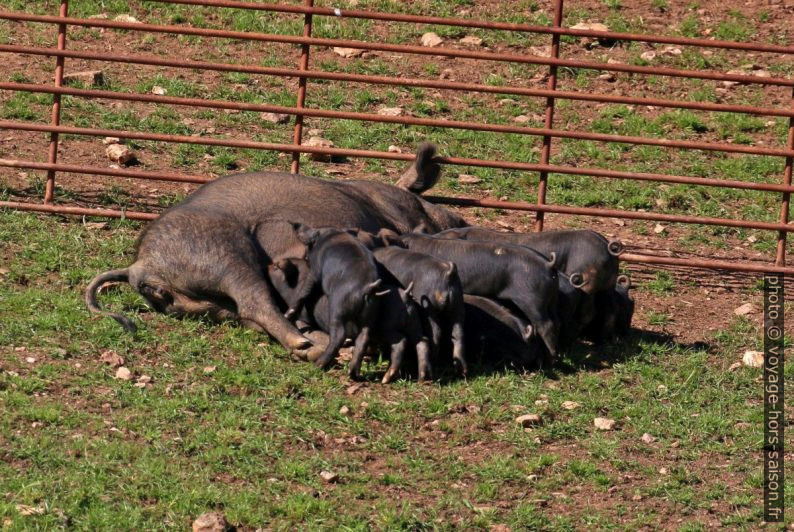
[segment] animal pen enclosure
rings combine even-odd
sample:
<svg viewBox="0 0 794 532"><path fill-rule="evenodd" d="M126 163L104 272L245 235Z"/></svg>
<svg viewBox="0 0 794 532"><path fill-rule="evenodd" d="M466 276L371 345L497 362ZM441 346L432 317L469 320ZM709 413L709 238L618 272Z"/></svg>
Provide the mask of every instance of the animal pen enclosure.
<svg viewBox="0 0 794 532"><path fill-rule="evenodd" d="M772 57L790 61L794 46L612 31L593 25L565 28L563 0L553 2L553 20L532 24L316 6L312 0L299 4L271 4L222 0L151 1L146 5L180 5L202 13L247 12L255 16L291 17L290 29L302 28L302 34L239 31L213 25L211 16L174 15L167 26L122 18L110 19L98 13L70 16L68 0L62 0L57 15L0 10L0 20L44 26L57 34L56 46L0 43L6 65L23 65L27 58L54 59L51 83L36 83L24 76L0 82L5 101L21 94L52 95L51 117L44 121L22 114L0 120L0 129L15 135L49 135L48 147L22 157L12 150L2 153L0 168L46 172L41 198L6 196L0 207L66 214L153 219L156 212L76 206L67 193L56 196L59 174L203 184L210 177L157 168L130 169L72 162L61 152L64 138L116 137L127 141L271 151L291 154L291 171L298 172L303 154L396 161L412 160L411 154L364 145L337 147L305 144L306 119L388 124L417 131L467 131L481 135L532 139L534 150L523 140L517 157L464 157L445 148L444 163L482 169L496 169L531 174L531 200L481 197L432 197L433 201L454 205L534 212L534 227L542 231L546 213L761 231L776 237L762 261L677 253L623 253L624 261L754 272L794 272L786 263L786 238L794 227L788 223L794 152L794 79L785 67L765 70ZM120 127L104 127L103 120L71 122L64 110L66 100L74 101L120 102L120 106L138 104L229 113L274 113L295 116L288 140L252 139L217 133L209 127L199 134L183 127L130 130ZM64 74L89 64L152 67L176 80L182 72L297 80L286 103L235 99L235 88L199 98L189 90L178 96L146 87L133 91L115 85L76 87L64 83ZM549 202L548 193L557 180L570 189L608 181L620 197L619 183L635 182L650 187L668 186L681 190L723 190L764 195L739 198L746 205L737 211L691 214L688 202L656 202L652 208L628 205L618 209L602 200ZM373 112L366 103L348 111L344 103L311 106L312 93L328 85L340 87L350 100L370 87L444 91L438 103L419 102L412 111ZM154 36L166 34L181 39L196 39L212 48L240 40L254 45L244 57L250 61L197 60L160 53L139 53L156 45ZM388 37L335 25L332 21L377 22L391 27L436 28L453 32L483 32L485 38L417 44L418 39ZM645 121L660 109L673 109L689 134L683 136L668 128L636 134L620 125L623 120ZM767 135L763 126L712 131L697 117L711 113L724 117L723 125L750 116L772 117L778 127ZM609 124L560 124L560 108L575 115L581 106L613 106ZM450 66L441 72L424 64L424 76L410 76L377 63L379 54L397 54L407 63L441 61ZM479 97L491 98L488 105L519 109L518 97L537 106L543 113L505 118L480 106ZM753 172L757 161L765 161L766 175L731 176L732 166L714 178L719 162L736 161ZM357 58L353 67L343 68L325 59L315 66L311 61L335 46L339 55ZM710 54L725 52L758 63L736 69L708 68L730 63ZM119 44L103 48L94 45L91 31L119 31ZM654 155L649 163L624 166L620 158L644 148ZM443 102L452 95L468 98L469 107L453 117ZM580 147L585 159L608 153L612 157L584 166L562 148ZM685 161L698 158L682 172L673 165L670 172L648 171L666 161ZM680 92L675 80L695 81L702 95ZM616 60L600 52L623 46L630 50L626 60ZM498 68L516 68L518 82L506 83ZM642 96L648 86L679 97ZM294 57L278 57L292 67L267 58L292 49ZM740 102L727 102L734 87L741 87ZM320 38L312 28L325 20ZM595 57L583 57L579 50L595 51ZM540 38L546 46L529 46Z"/></svg>

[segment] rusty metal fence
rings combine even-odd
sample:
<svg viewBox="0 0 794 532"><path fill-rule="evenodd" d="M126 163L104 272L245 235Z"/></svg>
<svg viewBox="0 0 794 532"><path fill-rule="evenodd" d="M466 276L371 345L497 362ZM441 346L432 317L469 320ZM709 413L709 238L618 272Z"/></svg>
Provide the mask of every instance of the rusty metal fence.
<svg viewBox="0 0 794 532"><path fill-rule="evenodd" d="M0 58L14 53L55 58L54 82L50 85L19 82L0 82L0 90L52 94L51 123L0 120L0 130L49 133L48 162L0 158L0 167L47 171L43 203L0 201L0 208L95 216L153 220L155 213L84 208L52 201L57 172L196 183L209 181L206 176L98 167L58 163L59 135L106 136L135 140L274 150L292 154L292 172L298 172L301 153L409 161L413 155L361 149L326 148L302 145L304 117L340 119L537 136L543 140L538 162L529 162L450 157L441 159L448 164L536 172L539 176L536 203L437 197L430 200L453 205L508 209L535 212L535 228L542 231L545 213L553 213L764 230L777 233L777 253L769 264L624 253L624 261L742 271L794 273L794 267L786 267L786 237L794 228L788 221L794 153L794 79L751 74L579 60L560 58L560 41L563 36L777 54L794 54L792 46L577 29L563 26L563 0L554 0L554 18L550 26L319 7L309 0L302 5L271 4L225 0L151 0L156 2L194 6L241 9L303 16L303 31L301 36L221 30L180 24L164 25L68 16L68 0L60 0L59 14L50 16L0 10L0 20L45 24L58 28L56 48L0 44ZM554 128L555 102L561 100L634 105L788 118L787 140L784 148L596 133ZM777 222L548 204L546 197L549 174L556 174L751 190L780 195L780 213ZM541 98L545 103L544 126L538 127L330 110L305 106L309 82L320 80ZM68 126L61 125L61 98L66 96L227 110L285 113L296 117L292 144ZM173 68L252 74L298 79L295 107L67 87L63 84L64 64L70 59L115 62ZM784 170L779 184L550 164L553 139L569 139L783 158ZM546 88L351 73L308 68L312 47L341 47L404 54L548 66ZM70 50L66 47L68 28L97 28L300 45L298 69L203 61L149 55ZM312 37L312 17L338 17L400 23L427 24L547 35L551 41L550 56L504 53L331 38ZM785 108L638 97L557 89L558 67L651 76L672 77L792 88L791 107Z"/></svg>

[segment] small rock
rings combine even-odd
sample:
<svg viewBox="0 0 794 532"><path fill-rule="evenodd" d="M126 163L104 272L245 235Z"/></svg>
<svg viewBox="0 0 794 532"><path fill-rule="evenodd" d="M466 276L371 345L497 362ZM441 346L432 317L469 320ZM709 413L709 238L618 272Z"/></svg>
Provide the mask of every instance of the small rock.
<svg viewBox="0 0 794 532"><path fill-rule="evenodd" d="M422 35L421 40L421 44L426 47L433 47L437 46L444 41L434 32L429 32Z"/></svg>
<svg viewBox="0 0 794 532"><path fill-rule="evenodd" d="M607 73L600 74L598 77L599 80L605 81L612 82L616 81L617 78L615 74L611 72L605 72Z"/></svg>
<svg viewBox="0 0 794 532"><path fill-rule="evenodd" d="M313 129L309 129L307 133L311 137L318 136L322 136L324 132L324 130L316 128L311 128Z"/></svg>
<svg viewBox="0 0 794 532"><path fill-rule="evenodd" d="M36 358L32 357L26 357L26 362L30 364L34 364L36 362Z"/></svg>
<svg viewBox="0 0 794 532"><path fill-rule="evenodd" d="M483 181L482 179L476 176L467 174L458 174L458 181L463 184L477 184Z"/></svg>
<svg viewBox="0 0 794 532"><path fill-rule="evenodd" d="M513 105L517 104L517 101L511 98L503 98L498 101L498 104L502 106L509 105Z"/></svg>
<svg viewBox="0 0 794 532"><path fill-rule="evenodd" d="M656 52L652 51L645 51L647 52L643 52L640 56L640 58L646 61L652 61L657 56Z"/></svg>
<svg viewBox="0 0 794 532"><path fill-rule="evenodd" d="M152 94L157 95L166 95L168 91L164 88L160 86L153 86L152 91L151 89Z"/></svg>
<svg viewBox="0 0 794 532"><path fill-rule="evenodd" d="M393 153L402 153L402 149L399 147L395 145L389 145L387 149L388 152Z"/></svg>
<svg viewBox="0 0 794 532"><path fill-rule="evenodd" d="M377 114L381 116L401 116L404 112L403 108L399 107L383 107L377 111Z"/></svg>
<svg viewBox="0 0 794 532"><path fill-rule="evenodd" d="M604 431L608 431L613 430L616 424L616 421L612 419L598 417L594 419L594 425L596 429Z"/></svg>
<svg viewBox="0 0 794 532"><path fill-rule="evenodd" d="M589 22L585 23L578 23L570 28L576 30L609 31L609 28L605 25L601 23L592 23Z"/></svg>
<svg viewBox="0 0 794 532"><path fill-rule="evenodd" d="M661 394L665 394L668 392L668 388L665 385L661 384L657 386L657 392Z"/></svg>
<svg viewBox="0 0 794 532"><path fill-rule="evenodd" d="M657 234L661 234L666 232L667 228L663 225L659 223L658 222L654 228L654 233Z"/></svg>
<svg viewBox="0 0 794 532"><path fill-rule="evenodd" d="M210 374L216 371L216 366L207 366L203 368L203 373L208 374Z"/></svg>
<svg viewBox="0 0 794 532"><path fill-rule="evenodd" d="M755 243L757 241L757 237L753 235L752 235L747 238L747 241L751 243Z"/></svg>
<svg viewBox="0 0 794 532"><path fill-rule="evenodd" d="M661 53L664 55L680 56L683 53L681 49L677 47L670 46L666 46L662 49Z"/></svg>
<svg viewBox="0 0 794 532"><path fill-rule="evenodd" d="M483 40L481 38L474 36L465 36L458 41L462 44L472 46L480 46L483 44Z"/></svg>
<svg viewBox="0 0 794 532"><path fill-rule="evenodd" d="M132 379L132 375L131 371L127 368L122 366L117 369L115 376L116 379L128 381Z"/></svg>
<svg viewBox="0 0 794 532"><path fill-rule="evenodd" d="M336 473L328 471L323 471L320 473L320 477L327 483L337 483L339 480L339 475Z"/></svg>
<svg viewBox="0 0 794 532"><path fill-rule="evenodd" d="M120 144L121 142L120 138L114 137L105 137L102 141L104 145Z"/></svg>
<svg viewBox="0 0 794 532"><path fill-rule="evenodd" d="M580 403L573 401L564 401L561 405L563 409L568 410L573 410L580 407Z"/></svg>
<svg viewBox="0 0 794 532"><path fill-rule="evenodd" d="M362 49L355 48L339 47L334 47L333 52L340 56L344 58L353 58L362 56L366 50Z"/></svg>
<svg viewBox="0 0 794 532"><path fill-rule="evenodd" d="M334 143L332 141L322 138L323 137L312 136L304 143L306 146L315 147L326 148L330 148L334 147ZM328 154L318 153L311 153L309 155L312 160L320 162L329 162L332 160L332 156Z"/></svg>
<svg viewBox="0 0 794 532"><path fill-rule="evenodd" d="M84 71L66 74L62 77L64 85L75 82L82 82L88 85L99 86L104 85L105 81L103 71Z"/></svg>
<svg viewBox="0 0 794 532"><path fill-rule="evenodd" d="M532 118L526 115L517 115L513 120L514 122L519 123L526 123L530 121L531 119Z"/></svg>
<svg viewBox="0 0 794 532"><path fill-rule="evenodd" d="M538 406L547 406L548 404L548 400L546 399L539 399L535 401L535 405Z"/></svg>
<svg viewBox="0 0 794 532"><path fill-rule="evenodd" d="M573 26L572 29L595 31L609 31L609 28L605 25L601 23L594 23L589 22L585 23L579 23ZM608 46L613 44L616 40L609 38L595 37L599 44L603 46ZM583 44L584 44L589 48L589 44L593 41L589 41L589 38L584 38Z"/></svg>
<svg viewBox="0 0 794 532"><path fill-rule="evenodd" d="M647 444L651 444L652 443L656 440L653 436L648 433L644 433L641 438L641 441Z"/></svg>
<svg viewBox="0 0 794 532"><path fill-rule="evenodd" d="M734 309L734 314L737 316L744 316L751 313L755 312L755 307L750 303L746 303Z"/></svg>
<svg viewBox="0 0 794 532"><path fill-rule="evenodd" d="M109 18L107 13L100 13L98 14L91 15L87 18L89 19L102 20L106 20Z"/></svg>
<svg viewBox="0 0 794 532"><path fill-rule="evenodd" d="M339 414L345 416L349 416L352 414L351 410L347 405L343 406L339 409Z"/></svg>
<svg viewBox="0 0 794 532"><path fill-rule="evenodd" d="M638 494L636 494L632 496L632 501L638 502L643 500L643 499L642 495Z"/></svg>
<svg viewBox="0 0 794 532"><path fill-rule="evenodd" d="M527 480L530 482L536 482L539 478L540 477L536 474L531 474L527 476Z"/></svg>
<svg viewBox="0 0 794 532"><path fill-rule="evenodd" d="M513 231L514 227L510 224L502 220L496 220L496 224L505 229L509 231ZM548 396L544 395L546 394L540 394L539 398L544 400L548 400Z"/></svg>
<svg viewBox="0 0 794 532"><path fill-rule="evenodd" d="M147 384L151 382L152 378L150 376L146 375L142 375L135 381L137 382L133 385L136 387L141 388L145 388Z"/></svg>
<svg viewBox="0 0 794 532"><path fill-rule="evenodd" d="M525 428L542 425L543 422L541 416L537 414L527 414L517 417L515 421Z"/></svg>
<svg viewBox="0 0 794 532"><path fill-rule="evenodd" d="M116 368L124 365L124 359L118 354L111 350L106 350L101 353L100 357L100 361L111 366L112 367Z"/></svg>
<svg viewBox="0 0 794 532"><path fill-rule="evenodd" d="M625 221L622 219L614 219L613 222L614 223L619 226L622 227L626 225Z"/></svg>
<svg viewBox="0 0 794 532"><path fill-rule="evenodd" d="M112 144L106 147L106 156L112 161L121 165L128 165L136 160L136 154L126 146L121 144Z"/></svg>
<svg viewBox="0 0 794 532"><path fill-rule="evenodd" d="M660 474L663 475L667 475L668 471L667 468L663 467L658 470L659 475Z"/></svg>
<svg viewBox="0 0 794 532"><path fill-rule="evenodd" d="M136 18L128 14L120 14L120 15L115 16L114 21L118 22L127 23L141 23Z"/></svg>
<svg viewBox="0 0 794 532"><path fill-rule="evenodd" d="M512 529L508 526L504 524L493 524L489 526L489 532L512 532Z"/></svg>
<svg viewBox="0 0 794 532"><path fill-rule="evenodd" d="M356 383L351 385L345 391L346 395L351 396L355 394L366 386L365 385L364 383Z"/></svg>
<svg viewBox="0 0 794 532"><path fill-rule="evenodd" d="M276 124L285 124L289 123L290 119L290 115L281 113L263 112L260 116L261 119L268 122Z"/></svg>
<svg viewBox="0 0 794 532"><path fill-rule="evenodd" d="M740 362L735 362L730 365L728 369L730 371L734 371L742 367L743 364Z"/></svg>
<svg viewBox="0 0 794 532"><path fill-rule="evenodd" d="M760 368L764 366L764 356L763 352L749 350L744 353L742 358L742 362L746 367Z"/></svg>
<svg viewBox="0 0 794 532"><path fill-rule="evenodd" d="M224 532L229 529L229 525L224 515L218 512L208 512L198 517L192 524L192 528L193 532Z"/></svg>
<svg viewBox="0 0 794 532"><path fill-rule="evenodd" d="M451 79L455 71L452 69L447 68L447 69L442 70L442 71L439 76L439 79Z"/></svg>

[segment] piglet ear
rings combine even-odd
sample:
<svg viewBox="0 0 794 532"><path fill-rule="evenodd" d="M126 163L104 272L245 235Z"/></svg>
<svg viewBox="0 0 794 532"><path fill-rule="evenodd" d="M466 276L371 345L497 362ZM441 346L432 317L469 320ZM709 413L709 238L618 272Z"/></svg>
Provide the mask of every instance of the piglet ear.
<svg viewBox="0 0 794 532"><path fill-rule="evenodd" d="M412 232L416 233L425 234L429 234L430 232L429 227L425 222L421 222L421 223L414 227L412 231Z"/></svg>
<svg viewBox="0 0 794 532"><path fill-rule="evenodd" d="M297 238L304 244L308 246L311 246L315 244L317 240L320 232L303 224L298 223L292 225L295 230Z"/></svg>
<svg viewBox="0 0 794 532"><path fill-rule="evenodd" d="M454 262L448 261L446 264L447 268L444 274L444 277L449 280L456 271L456 266Z"/></svg>
<svg viewBox="0 0 794 532"><path fill-rule="evenodd" d="M527 324L525 328L523 329L522 334L522 338L523 338L525 342L530 342L529 341L532 337L534 333L534 330L531 324Z"/></svg>
<svg viewBox="0 0 794 532"><path fill-rule="evenodd" d="M410 298L411 298L412 292L414 286L414 282L412 280L407 287L403 290L402 295L402 300L407 303Z"/></svg>
<svg viewBox="0 0 794 532"><path fill-rule="evenodd" d="M382 228L376 235L382 240L385 245L394 245L401 246L402 242L399 234L387 228Z"/></svg>

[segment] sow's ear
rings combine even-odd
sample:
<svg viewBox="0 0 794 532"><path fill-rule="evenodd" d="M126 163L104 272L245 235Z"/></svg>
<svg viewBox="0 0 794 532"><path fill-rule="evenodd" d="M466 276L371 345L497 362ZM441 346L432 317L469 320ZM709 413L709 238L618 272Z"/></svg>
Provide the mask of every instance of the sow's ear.
<svg viewBox="0 0 794 532"><path fill-rule="evenodd" d="M293 228L295 231L297 237L304 245L311 246L315 244L319 236L319 231L300 223L293 223Z"/></svg>

